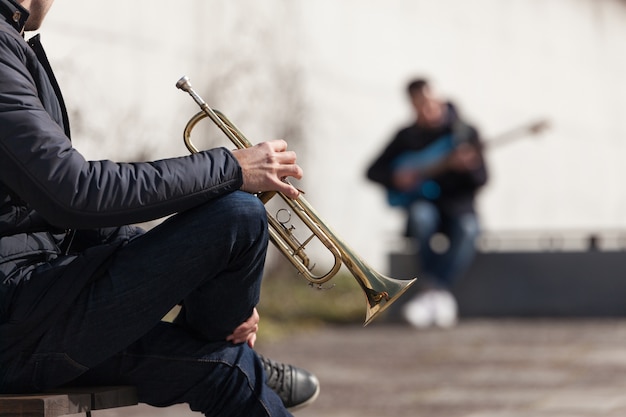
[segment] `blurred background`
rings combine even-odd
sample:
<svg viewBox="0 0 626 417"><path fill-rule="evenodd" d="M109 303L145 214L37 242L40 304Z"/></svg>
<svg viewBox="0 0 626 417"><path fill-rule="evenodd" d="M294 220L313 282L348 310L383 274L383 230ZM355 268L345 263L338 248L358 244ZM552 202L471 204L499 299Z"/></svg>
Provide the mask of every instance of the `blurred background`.
<svg viewBox="0 0 626 417"><path fill-rule="evenodd" d="M439 92L456 103L463 115L479 129L485 142L543 121L549 128L492 149L486 155L491 179L477 199L483 230L479 255L469 274L456 289L463 316L624 316L626 287L622 279L626 264L626 192L623 188L626 150L626 0L315 0L239 0L231 3L212 0L165 0L105 1L64 0L56 2L40 32L69 107L75 146L91 159L139 160L187 154L182 139L183 126L198 109L189 97L175 88L176 81L185 74L209 104L223 111L254 142L283 137L297 153L306 176L298 186L306 191L306 199L345 241L377 271L406 279L417 273L408 262L403 213L387 206L382 188L366 180L364 171L399 127L413 118L404 90L407 82L415 76L428 77ZM352 279L339 279L332 290L313 291L270 249L269 278L264 286L264 317L288 319L299 328L311 323L362 322L364 302ZM200 131L194 138L197 147L232 146L229 142L216 143ZM285 326L270 319L263 330L284 335Z"/></svg>
<svg viewBox="0 0 626 417"><path fill-rule="evenodd" d="M533 123L545 122L549 128L536 135L530 134L487 151L490 181L477 198L484 234L480 243L482 250L585 250L592 237L595 248L621 250L626 243L626 193L621 188L626 173L626 84L623 79L626 72L626 2L622 0L448 0L436 2L415 0L355 1L241 0L235 3L200 0L185 0L172 7L171 1L153 0L90 2L67 0L56 3L41 32L70 110L75 145L90 159L155 159L188 153L182 142L182 128L198 107L173 85L184 74L211 106L221 109L254 142L283 137L297 153L306 175L299 187L306 190L306 198L334 230L377 271L410 277L414 272L402 267L404 214L386 205L383 189L365 179L365 170L398 128L412 118L404 90L407 81L416 76L428 77L439 92L456 103L463 115L478 128L486 142L510 131L523 130ZM224 139L203 142L204 134L193 135L197 147L232 146ZM269 268L275 267L275 254L270 254Z"/></svg>
<svg viewBox="0 0 626 417"><path fill-rule="evenodd" d="M544 121L549 128L536 135L529 134L487 151L490 181L477 198L484 233L480 245L485 250L585 249L592 235L596 246L620 250L626 245L626 193L622 189L626 150L626 53L626 2L622 0L449 0L434 2L423 0L353 1L243 0L233 3L202 0L184 0L175 7L163 0L89 2L68 0L56 3L41 32L66 97L76 146L90 159L152 159L188 153L182 142L182 128L198 107L173 85L184 74L210 105L220 109L254 142L283 137L297 153L306 175L300 186L319 214L377 271L412 276L393 255L405 252L403 213L386 205L383 189L365 179L365 170L399 126L412 120L404 89L408 80L416 76L428 77L439 92L456 103L463 115L480 130L485 141ZM230 142L203 142L204 133L193 134L197 147L231 146ZM269 267L275 266L271 253Z"/></svg>

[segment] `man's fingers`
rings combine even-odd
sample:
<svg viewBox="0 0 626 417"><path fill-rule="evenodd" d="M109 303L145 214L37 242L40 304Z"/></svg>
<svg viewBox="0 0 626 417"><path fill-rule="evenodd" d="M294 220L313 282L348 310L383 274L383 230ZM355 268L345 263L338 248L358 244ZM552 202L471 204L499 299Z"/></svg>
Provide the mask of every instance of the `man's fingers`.
<svg viewBox="0 0 626 417"><path fill-rule="evenodd" d="M286 141L281 139L276 139L278 140L272 140L267 142L272 148L274 151L279 152L283 152L287 150L288 145Z"/></svg>
<svg viewBox="0 0 626 417"><path fill-rule="evenodd" d="M297 179L302 179L303 175L303 171L299 165L293 164L288 165L281 165L279 171L277 174L279 179L283 179L289 177Z"/></svg>
<svg viewBox="0 0 626 417"><path fill-rule="evenodd" d="M237 344L246 342L254 344L254 342L256 339L256 333L258 332L260 317L256 308L254 308L252 313L250 317L243 323L238 326L226 339L228 341Z"/></svg>

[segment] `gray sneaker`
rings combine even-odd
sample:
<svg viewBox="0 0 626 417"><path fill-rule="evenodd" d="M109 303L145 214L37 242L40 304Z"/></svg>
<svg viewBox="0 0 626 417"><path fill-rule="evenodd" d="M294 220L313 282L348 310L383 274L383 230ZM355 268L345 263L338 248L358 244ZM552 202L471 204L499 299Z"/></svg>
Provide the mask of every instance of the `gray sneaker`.
<svg viewBox="0 0 626 417"><path fill-rule="evenodd" d="M319 394L320 390L319 382L316 376L305 370L291 365L277 362L259 355L263 365L266 375L266 383L272 390L278 394L286 408L291 411L313 403Z"/></svg>

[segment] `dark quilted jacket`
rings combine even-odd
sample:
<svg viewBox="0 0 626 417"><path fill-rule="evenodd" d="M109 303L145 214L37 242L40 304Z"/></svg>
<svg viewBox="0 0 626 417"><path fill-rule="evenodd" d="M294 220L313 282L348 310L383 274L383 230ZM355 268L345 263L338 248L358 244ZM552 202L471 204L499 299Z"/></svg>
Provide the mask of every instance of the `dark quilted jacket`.
<svg viewBox="0 0 626 417"><path fill-rule="evenodd" d="M56 82L37 36L26 42L20 33L27 13L12 0L0 0L0 382L3 361L28 345L71 301L118 247L139 231L127 225L155 219L188 209L240 188L242 183L241 168L229 150L221 148L182 157L142 163L115 163L108 160L86 161L70 142L67 114Z"/></svg>

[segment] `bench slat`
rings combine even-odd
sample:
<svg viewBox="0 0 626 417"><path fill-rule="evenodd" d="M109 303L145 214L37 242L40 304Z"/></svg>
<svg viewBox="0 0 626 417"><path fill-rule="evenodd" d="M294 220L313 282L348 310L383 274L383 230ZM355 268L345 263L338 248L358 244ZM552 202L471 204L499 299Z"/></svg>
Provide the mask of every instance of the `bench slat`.
<svg viewBox="0 0 626 417"><path fill-rule="evenodd" d="M74 414L89 411L91 408L91 395L87 393L85 394L39 394L15 396L0 396L0 417L56 417L68 414Z"/></svg>
<svg viewBox="0 0 626 417"><path fill-rule="evenodd" d="M86 387L88 388L69 388L41 394L32 394L18 395L12 394L0 395L0 417L58 417L69 414L83 413L89 411L136 405L138 402L135 387Z"/></svg>

